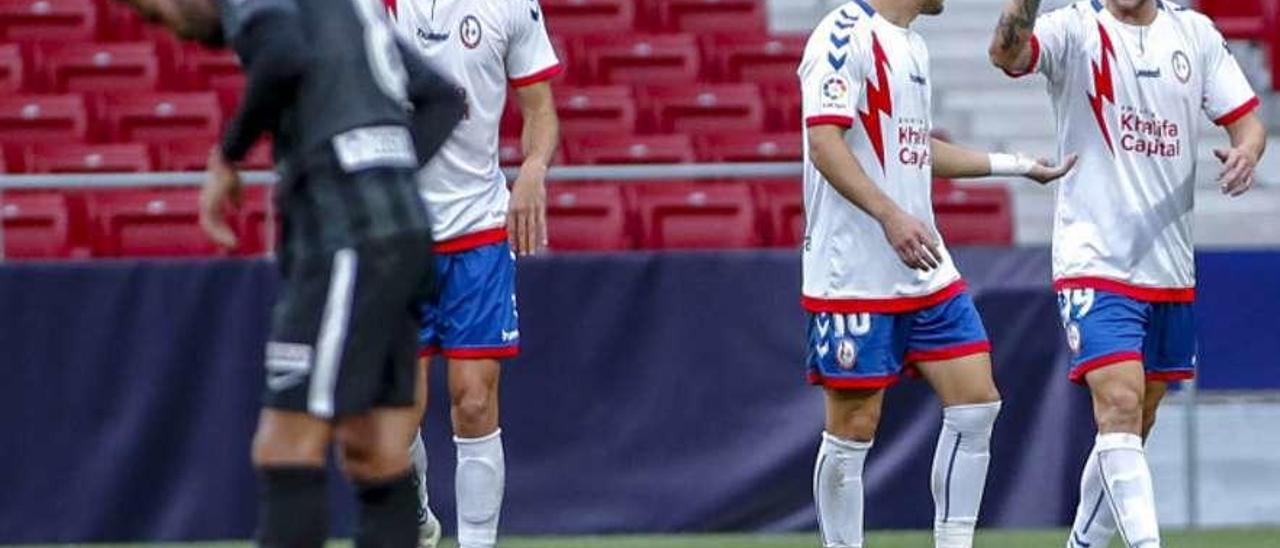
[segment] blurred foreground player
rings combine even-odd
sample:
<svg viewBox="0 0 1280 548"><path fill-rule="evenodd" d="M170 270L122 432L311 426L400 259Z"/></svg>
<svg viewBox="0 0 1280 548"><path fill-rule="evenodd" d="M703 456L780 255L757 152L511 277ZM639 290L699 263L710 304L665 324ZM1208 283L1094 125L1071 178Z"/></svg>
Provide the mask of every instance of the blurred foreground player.
<svg viewBox="0 0 1280 548"><path fill-rule="evenodd" d="M1002 402L992 377L987 335L973 302L934 225L931 197L932 175L951 178L1017 174L1048 182L1071 169L1071 160L1056 169L1017 156L973 152L932 138L929 56L922 38L907 27L919 14L941 14L943 0L857 0L834 10L821 22L809 40L800 69L807 140L805 182L806 234L803 253L803 306L809 313L809 381L825 387L827 420L814 475L814 493L824 547L863 547L863 466L878 425L884 389L896 382L903 367L926 378L944 404L943 425L934 459L931 484L935 502L934 539L938 547L971 547L988 468L990 436Z"/></svg>
<svg viewBox="0 0 1280 548"><path fill-rule="evenodd" d="M426 371L432 353L446 357L457 465L455 480L458 543L463 548L495 546L505 483L505 461L499 425L498 389L501 359L515 357L520 345L515 283L517 254L531 256L546 242L545 177L559 137L550 79L562 72L535 0L387 0L400 32L436 69L461 87L467 101L467 117L418 176L419 190L431 216L440 291L423 309L420 405L426 407ZM523 118L523 163L510 191L499 163L499 128L509 86L513 87ZM422 510L421 547L432 548L439 539L440 527L428 505L426 482L426 451L419 433L412 441L412 456L418 476Z"/></svg>
<svg viewBox="0 0 1280 548"><path fill-rule="evenodd" d="M266 547L305 548L322 547L329 533L325 463L329 446L335 439L342 452L342 463L359 496L358 547L409 548L417 542L416 497L404 442L415 430L419 416L414 412L416 305L432 290L429 216L417 198L413 178L420 159L430 158L462 116L462 102L456 91L396 40L378 0L131 0L146 18L162 22L181 37L215 45L225 41L235 46L248 76L246 96L221 143L210 154L208 179L201 193L201 223L214 241L230 247L237 242L224 217L237 202L241 185L235 164L264 131L273 133L281 181L276 198L282 217L280 264L285 280L266 351L267 391L253 446L253 461L260 474L259 544Z"/></svg>
<svg viewBox="0 0 1280 548"><path fill-rule="evenodd" d="M1152 482L1143 447L1168 382L1193 378L1197 361L1192 305L1195 292L1192 218L1200 115L1206 115L1229 132L1232 148L1215 152L1224 165L1218 181L1224 193L1237 197L1254 186L1254 170L1266 144L1265 128L1254 112L1260 103L1212 21L1197 12L1159 0L1088 0L1037 17L1039 0L1011 0L1005 9L990 47L991 61L1014 77L1039 72L1046 77L1057 117L1060 150L1080 154L1080 167L1058 186L1053 246L1053 273L1072 359L1071 380L1090 387L1099 435L1083 471L1080 500L1068 547L1106 547L1117 527L1128 547L1160 547Z"/></svg>

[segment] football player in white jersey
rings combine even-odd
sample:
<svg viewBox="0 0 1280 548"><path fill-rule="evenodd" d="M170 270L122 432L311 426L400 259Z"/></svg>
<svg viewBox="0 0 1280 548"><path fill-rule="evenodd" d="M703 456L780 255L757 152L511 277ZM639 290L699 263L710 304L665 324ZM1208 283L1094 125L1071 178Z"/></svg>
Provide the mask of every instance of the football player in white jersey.
<svg viewBox="0 0 1280 548"><path fill-rule="evenodd" d="M387 0L403 39L411 42L437 70L461 86L467 99L467 115L437 155L419 174L419 185L433 224L440 296L426 307L420 343L423 349L421 406L426 407L425 382L428 357L437 352L446 357L457 458L456 488L458 539L461 548L494 547L505 482L505 468L498 414L499 360L518 354L519 333L515 291L515 257L534 254L546 241L544 178L558 142L558 124L549 80L562 72L536 0ZM523 150L526 157L510 192L499 164L499 126L509 87L513 87L523 116ZM425 452L420 435L413 440L413 458L418 473L423 514L422 546L433 547L439 538L439 526L427 505Z"/></svg>
<svg viewBox="0 0 1280 548"><path fill-rule="evenodd" d="M1017 174L1048 182L1071 169L1072 159L1055 168L1014 155L978 153L932 138L931 87L928 52L922 38L907 27L919 14L941 14L944 0L854 0L831 12L811 35L800 68L807 145L804 183L806 224L803 258L803 306L809 314L809 381L825 388L827 419L814 473L814 495L824 547L862 547L863 465L877 429L884 389L896 382L901 371L925 377L944 404L942 428L934 458L931 484L935 502L935 542L938 547L971 547L989 462L989 440L1001 403L992 375L987 335L972 300L935 227L931 196L932 176L955 178Z"/></svg>
<svg viewBox="0 0 1280 548"><path fill-rule="evenodd" d="M1217 29L1206 16L1162 0L1085 0L1037 17L1039 0L1009 0L990 48L992 62L1014 77L1037 72L1045 76L1056 111L1060 152L1079 153L1079 167L1058 186L1053 246L1053 273L1072 359L1071 379L1091 389L1098 436L1082 475L1081 496L1068 547L1106 546L1117 529L1129 547L1159 547L1152 481L1142 446L1168 382L1192 378L1196 363L1192 303L1195 291L1192 216L1200 122L1202 115L1227 129L1232 147L1214 152L1224 164L1218 180L1223 192L1235 197L1251 189L1266 140L1265 128L1255 112L1260 103Z"/></svg>

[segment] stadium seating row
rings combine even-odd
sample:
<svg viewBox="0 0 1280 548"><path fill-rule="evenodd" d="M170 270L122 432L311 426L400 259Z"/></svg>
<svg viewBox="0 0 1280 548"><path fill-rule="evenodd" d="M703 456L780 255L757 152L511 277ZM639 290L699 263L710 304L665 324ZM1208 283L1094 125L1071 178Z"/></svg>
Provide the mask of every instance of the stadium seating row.
<svg viewBox="0 0 1280 548"><path fill-rule="evenodd" d="M795 248L802 242L804 222L800 186L792 180L769 181L665 182L618 185L609 183L558 183L549 186L548 207L550 248L554 251L782 247ZM198 227L198 192L191 188L7 192L0 199L5 256L11 259L110 257L211 256L224 255L205 238ZM941 180L935 184L935 201L941 229L952 244L1007 244L1012 242L1011 201L1004 187L958 186ZM267 251L273 240L274 223L266 190L260 187L251 189L233 223L243 241L236 254L257 256Z"/></svg>

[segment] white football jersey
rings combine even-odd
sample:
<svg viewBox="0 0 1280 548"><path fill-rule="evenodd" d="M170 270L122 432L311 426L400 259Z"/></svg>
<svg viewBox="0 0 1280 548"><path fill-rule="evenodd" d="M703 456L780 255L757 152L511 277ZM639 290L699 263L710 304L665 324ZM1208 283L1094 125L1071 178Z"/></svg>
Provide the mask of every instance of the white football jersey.
<svg viewBox="0 0 1280 548"><path fill-rule="evenodd" d="M1056 288L1088 287L1116 292L1145 301L1184 302L1193 300L1195 281L1192 226L1196 162L1201 116L1206 115L1220 125L1229 124L1253 111L1260 103L1222 37L1207 17L1188 9L1158 0L1158 16L1148 27L1120 23L1098 0L1084 0L1039 17L1032 42L1034 70L1046 76L1056 114L1060 154L1080 153L1080 164L1058 184L1053 243L1053 270Z"/></svg>
<svg viewBox="0 0 1280 548"><path fill-rule="evenodd" d="M463 88L467 102L467 115L438 153L418 174L420 191L428 207L438 249L460 250L505 240L505 222L510 195L499 162L499 127L506 101L508 86L521 87L544 81L561 73L561 67L551 44L537 0L398 0L392 8L396 26L403 38L416 46L434 68Z"/></svg>
<svg viewBox="0 0 1280 548"><path fill-rule="evenodd" d="M931 199L931 98L929 54L919 34L888 22L863 0L854 0L832 12L822 20L809 39L800 68L805 126L832 124L849 128L844 138L865 173L895 204L936 231ZM806 226L803 255L803 305L810 312L863 313L897 313L921 309L941 302L963 289L959 274L943 245L943 266L930 272L915 271L903 264L887 240L878 222L836 191L809 159L806 131L804 183Z"/></svg>

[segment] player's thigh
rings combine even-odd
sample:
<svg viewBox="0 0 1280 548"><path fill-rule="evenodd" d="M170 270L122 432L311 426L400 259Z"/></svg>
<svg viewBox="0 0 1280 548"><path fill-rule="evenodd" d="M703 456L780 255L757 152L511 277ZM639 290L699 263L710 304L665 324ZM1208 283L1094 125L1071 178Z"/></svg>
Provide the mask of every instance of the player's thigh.
<svg viewBox="0 0 1280 548"><path fill-rule="evenodd" d="M851 389L825 388L826 412L826 431L830 434L842 439L858 441L872 441L878 428L883 404L884 389Z"/></svg>
<svg viewBox="0 0 1280 548"><path fill-rule="evenodd" d="M505 241L449 255L446 259L449 263L443 290L435 308L438 343L445 357L454 360L501 360L518 356L520 336L515 288L516 264L510 248Z"/></svg>
<svg viewBox="0 0 1280 548"><path fill-rule="evenodd" d="M994 402L1001 398L993 378L990 354L982 352L948 360L921 362L917 362L915 366L930 385L938 396L944 406L967 405Z"/></svg>
<svg viewBox="0 0 1280 548"><path fill-rule="evenodd" d="M1107 368L1127 362L1142 362L1144 345L1146 344L1151 307L1128 297L1104 291L1086 288L1060 290L1058 297L1067 344L1071 354L1069 379L1079 384L1087 384L1086 377L1096 370Z"/></svg>
<svg viewBox="0 0 1280 548"><path fill-rule="evenodd" d="M261 411L252 446L252 460L257 467L285 466L324 466L333 430L329 422L304 412L266 408Z"/></svg>
<svg viewBox="0 0 1280 548"><path fill-rule="evenodd" d="M1143 359L1148 381L1177 382L1194 378L1197 359L1197 341L1195 331L1194 306L1190 303L1155 303L1150 305L1150 315L1143 347Z"/></svg>

